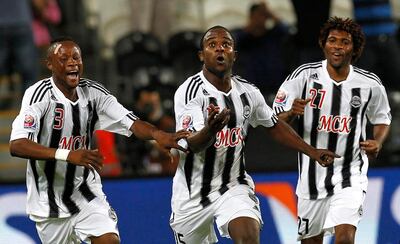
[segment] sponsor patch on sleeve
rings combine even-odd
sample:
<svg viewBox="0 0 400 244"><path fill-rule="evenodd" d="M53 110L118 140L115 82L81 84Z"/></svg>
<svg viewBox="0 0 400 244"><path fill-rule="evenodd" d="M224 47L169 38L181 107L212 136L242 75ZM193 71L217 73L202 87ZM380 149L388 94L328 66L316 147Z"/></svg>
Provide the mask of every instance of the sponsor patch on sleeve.
<svg viewBox="0 0 400 244"><path fill-rule="evenodd" d="M181 117L181 123L182 129L184 129L188 131L193 131L193 119L191 115L190 114L186 114Z"/></svg>
<svg viewBox="0 0 400 244"><path fill-rule="evenodd" d="M24 118L24 128L29 129L36 129L36 122L34 116L27 114L26 114Z"/></svg>
<svg viewBox="0 0 400 244"><path fill-rule="evenodd" d="M288 97L285 91L281 90L280 89L277 93L277 94L275 98L275 103L283 105L286 104L287 100L287 96Z"/></svg>

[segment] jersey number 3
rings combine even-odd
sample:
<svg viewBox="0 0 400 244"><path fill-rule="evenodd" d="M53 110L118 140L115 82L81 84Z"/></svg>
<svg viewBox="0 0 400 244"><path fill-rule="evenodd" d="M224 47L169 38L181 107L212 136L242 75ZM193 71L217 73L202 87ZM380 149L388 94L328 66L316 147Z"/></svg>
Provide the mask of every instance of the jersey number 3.
<svg viewBox="0 0 400 244"><path fill-rule="evenodd" d="M64 109L62 108L55 108L55 115L54 120L53 129L59 130L63 128L64 120Z"/></svg>

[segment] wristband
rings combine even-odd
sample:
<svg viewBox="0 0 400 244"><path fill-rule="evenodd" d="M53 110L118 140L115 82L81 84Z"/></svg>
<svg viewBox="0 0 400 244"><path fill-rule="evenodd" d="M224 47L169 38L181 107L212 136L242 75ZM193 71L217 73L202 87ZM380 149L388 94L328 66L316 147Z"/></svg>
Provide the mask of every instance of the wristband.
<svg viewBox="0 0 400 244"><path fill-rule="evenodd" d="M70 150L66 149L57 149L55 153L55 158L56 160L60 160L67 161L67 158L70 152Z"/></svg>

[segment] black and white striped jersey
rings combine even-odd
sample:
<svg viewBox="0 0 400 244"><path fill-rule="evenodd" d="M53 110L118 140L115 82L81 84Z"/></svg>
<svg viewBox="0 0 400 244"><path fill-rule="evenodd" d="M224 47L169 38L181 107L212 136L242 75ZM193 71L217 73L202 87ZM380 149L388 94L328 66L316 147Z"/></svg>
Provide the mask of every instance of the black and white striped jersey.
<svg viewBox="0 0 400 244"><path fill-rule="evenodd" d="M372 124L391 124L390 109L386 92L379 78L373 73L351 66L349 74L346 80L338 82L331 79L327 70L327 60L320 62L305 64L297 68L282 84L275 98L273 107L276 114L290 110L295 98L312 98L305 108L304 116L300 117L298 132L307 143L318 148L326 148L337 153L342 158L337 158L331 166L324 168L304 154L299 154L298 158L299 176L296 192L299 197L309 199L317 199L332 195L336 191L346 187L353 186L360 187L365 191L367 187L367 179L368 159L364 151L360 151L359 142L366 139L366 131L367 117Z"/></svg>
<svg viewBox="0 0 400 244"><path fill-rule="evenodd" d="M130 127L137 118L133 113L124 108L102 85L97 82L81 78L77 91L79 99L75 102L69 101L55 85L52 77L38 82L26 90L23 99L20 112L12 124L11 141L22 138L27 138L48 147L75 150L82 148L90 148L93 131L99 129L106 130L128 136L131 135ZM103 196L101 180L97 172L62 161L50 160L39 160L29 159L27 167L27 213L32 216L47 217L66 217L78 212L91 200L96 197Z"/></svg>
<svg viewBox="0 0 400 244"><path fill-rule="evenodd" d="M245 168L244 148L249 125L255 127L259 125L271 127L277 123L277 117L266 103L258 88L236 75L231 78L232 89L227 93L219 91L204 77L203 72L199 72L185 81L176 91L174 99L174 105L177 130L184 129L194 131L200 131L205 125L208 114L207 108L211 103L220 107L220 109L229 108L231 112L230 120L223 130L219 131L213 144L203 151L198 153L180 154L180 161L173 182L172 208L174 212L196 207L204 207L214 201L231 187L240 184L246 184L254 188L254 184L250 176L246 173Z"/></svg>

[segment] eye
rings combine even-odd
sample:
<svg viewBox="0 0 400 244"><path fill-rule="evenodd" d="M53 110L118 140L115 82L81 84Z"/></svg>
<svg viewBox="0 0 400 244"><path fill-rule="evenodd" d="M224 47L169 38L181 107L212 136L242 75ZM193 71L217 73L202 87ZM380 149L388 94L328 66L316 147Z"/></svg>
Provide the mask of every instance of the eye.
<svg viewBox="0 0 400 244"><path fill-rule="evenodd" d="M209 47L212 48L216 47L215 46L215 44L216 43L213 42L209 43Z"/></svg>

